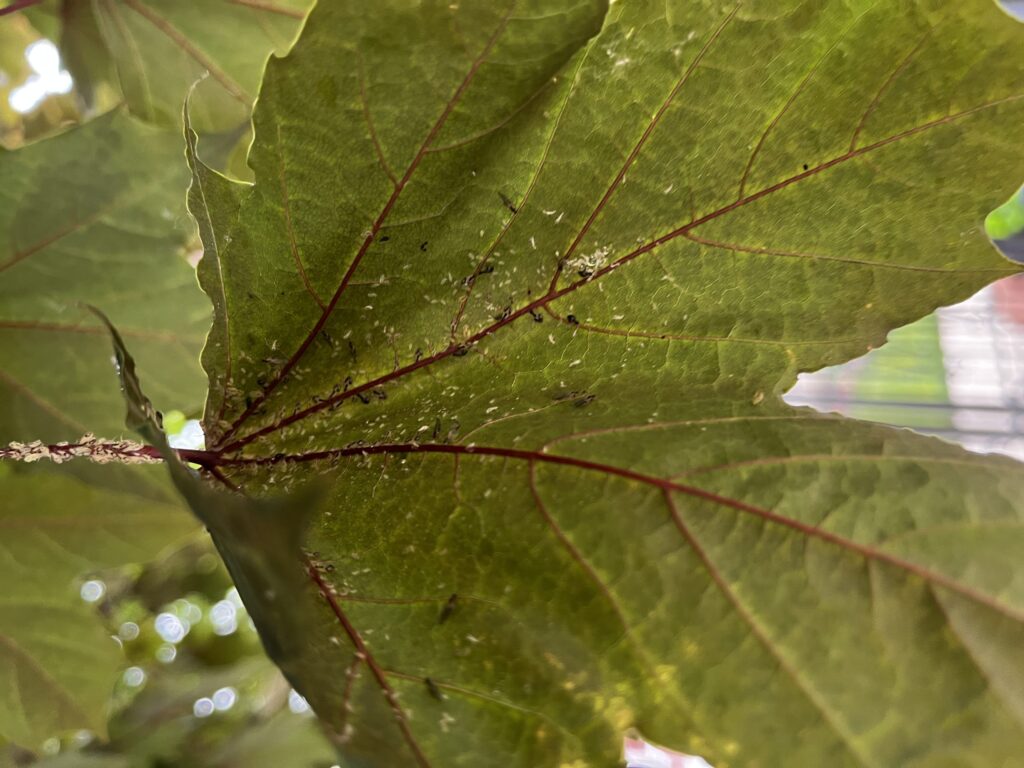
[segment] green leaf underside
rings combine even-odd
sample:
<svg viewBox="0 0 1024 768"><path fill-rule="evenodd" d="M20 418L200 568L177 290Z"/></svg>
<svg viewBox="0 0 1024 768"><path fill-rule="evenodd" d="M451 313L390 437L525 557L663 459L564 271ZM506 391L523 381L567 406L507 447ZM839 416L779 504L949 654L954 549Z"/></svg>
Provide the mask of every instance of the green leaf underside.
<svg viewBox="0 0 1024 768"><path fill-rule="evenodd" d="M5 233L0 258L0 441L41 439L48 442L79 438L86 430L113 437L123 432L123 404L111 384L109 345L104 329L80 306L84 301L106 308L127 337L163 406L194 410L202 400L202 376L195 363L210 311L195 288L195 276L185 257L193 229L181 202L187 170L181 166L180 144L172 134L145 127L121 113L111 113L54 139L0 155L0 232Z"/></svg>
<svg viewBox="0 0 1024 768"><path fill-rule="evenodd" d="M92 0L92 12L117 73L118 80L131 111L144 119L167 125L178 124L185 95L198 79L208 73L206 80L198 86L192 105L193 120L204 131L222 131L233 129L247 118L269 51L287 51L310 4L309 0L214 0L206 2L180 2L176 0ZM66 27L64 43L75 43L90 30L80 25Z"/></svg>
<svg viewBox="0 0 1024 768"><path fill-rule="evenodd" d="M989 246L981 221L1024 175L1024 163L1007 151L1024 116L1019 60L1024 34L990 2L791 2L713 3L435 3L409 10L401 3L322 3L289 56L269 64L254 116L253 186L234 186L195 160L190 203L207 245L199 276L216 312L203 362L212 380L205 427L227 481L258 497L314 479L330 488L309 536L311 580L292 608L294 644L276 656L354 765L615 765L625 729L728 765L1015 765L1024 739L1020 467L917 435L787 408L778 398L798 372L843 361L883 342L886 332L1015 270ZM236 577L262 578L260 548L280 554L280 543L254 535L218 541ZM281 611L280 594L239 586L263 634L289 634L259 614Z"/></svg>
<svg viewBox="0 0 1024 768"><path fill-rule="evenodd" d="M95 616L95 609L80 600L78 589L80 574L152 558L196 530L160 467L100 467L79 464L67 468L18 466L2 475L3 501L0 517L0 577L9 587L0 601L0 736L33 749L56 733L86 728L105 734L107 707L115 679L124 662L121 652Z"/></svg>

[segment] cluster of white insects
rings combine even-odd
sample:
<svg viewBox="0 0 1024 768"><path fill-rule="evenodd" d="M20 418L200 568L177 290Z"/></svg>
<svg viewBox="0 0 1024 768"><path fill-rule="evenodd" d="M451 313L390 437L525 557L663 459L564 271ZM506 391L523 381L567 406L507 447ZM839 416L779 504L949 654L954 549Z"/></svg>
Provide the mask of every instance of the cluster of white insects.
<svg viewBox="0 0 1024 768"><path fill-rule="evenodd" d="M5 448L0 448L0 458L11 459L28 463L48 459L56 463L62 463L75 458L86 458L98 464L112 463L137 464L160 463L161 459L155 451L142 443L126 440L110 440L96 438L92 433L87 433L75 442L64 442L48 445L40 441L35 441L28 443L12 442Z"/></svg>

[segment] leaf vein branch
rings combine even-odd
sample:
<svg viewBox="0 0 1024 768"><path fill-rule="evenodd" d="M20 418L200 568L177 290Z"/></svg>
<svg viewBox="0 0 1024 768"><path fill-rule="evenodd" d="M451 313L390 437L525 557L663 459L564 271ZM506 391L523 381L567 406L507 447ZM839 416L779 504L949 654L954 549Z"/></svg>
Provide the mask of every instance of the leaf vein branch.
<svg viewBox="0 0 1024 768"><path fill-rule="evenodd" d="M557 729L577 739L577 735L542 712L519 705L505 699L464 687L452 682L431 678L432 682L440 689L452 692L464 696L481 700L536 717L547 722ZM421 683L425 684L426 677L403 672L389 668L384 668L383 671L385 675L408 681Z"/></svg>
<svg viewBox="0 0 1024 768"><path fill-rule="evenodd" d="M709 247L736 252L757 255L765 255L813 260L829 261L881 269L942 274L963 274L965 270L894 263L853 258L824 254L817 254L718 241L699 237L691 232L684 232L683 236L692 241ZM1016 271L1011 268L987 268L969 271L975 273L1012 274Z"/></svg>
<svg viewBox="0 0 1024 768"><path fill-rule="evenodd" d="M642 338L656 340L708 342L715 343L735 343L784 347L826 345L870 342L868 338L857 337L833 339L805 340L769 339L726 336L678 334L665 332L661 333L630 329L618 329L600 326L582 322L572 323L564 317L545 307L549 315L558 322L586 332L629 338Z"/></svg>
<svg viewBox="0 0 1024 768"><path fill-rule="evenodd" d="M597 204L587 220L574 238L561 259L550 282L549 293L555 293L564 265L572 256L596 220L605 208L611 198L621 185L626 175L665 114L690 77L713 46L729 23L734 18L740 7L738 2L731 12L721 22L683 73L651 119L617 174Z"/></svg>
<svg viewBox="0 0 1024 768"><path fill-rule="evenodd" d="M325 325L359 267L361 262L405 188L426 155L426 151L436 138L452 112L466 91L508 24L514 5L514 1L500 20L499 24L461 82L452 95L434 124L368 232L329 302L311 331L277 374L232 424L220 439L221 444L235 434L240 426L259 408L296 365Z"/></svg>
<svg viewBox="0 0 1024 768"><path fill-rule="evenodd" d="M420 768L430 768L430 763L411 731L407 718L383 670L367 647L360 634L345 614L330 588L316 568L307 561L307 572L328 604L356 650L358 658L364 661L378 684L385 699L395 715L395 721Z"/></svg>
<svg viewBox="0 0 1024 768"><path fill-rule="evenodd" d="M572 80L555 119L551 130L547 137L540 161L531 178L526 191L513 212L497 236L491 243L477 264L469 279L468 284L455 317L451 323L451 339L453 343L469 302L477 280L498 246L524 209L530 199L539 178L548 161L550 150L569 101L578 86L578 75L593 49L596 38L592 38L574 72ZM542 92L543 88L538 90L538 94Z"/></svg>
<svg viewBox="0 0 1024 768"><path fill-rule="evenodd" d="M139 0L120 0L127 6L146 20L178 46L184 52L208 71L213 78L218 81L231 96L247 106L251 104L252 98L246 91L204 53L198 48L179 30L164 18Z"/></svg>
<svg viewBox="0 0 1024 768"><path fill-rule="evenodd" d="M300 256L293 226L286 174L286 166L281 126L278 122L277 127L279 170L279 179L282 198L282 206L289 244L290 252L306 291L314 300L322 311L326 311L326 306L312 285L307 274Z"/></svg>
<svg viewBox="0 0 1024 768"><path fill-rule="evenodd" d="M751 154L745 167L739 183L738 198L743 199L746 184L755 162L769 135L782 119L809 83L825 61L832 53L843 39L848 31L859 22L862 17L869 11L867 7L861 14L854 18L848 26L839 34L834 42L826 49L822 55L807 72L782 108L774 117L762 133Z"/></svg>
<svg viewBox="0 0 1024 768"><path fill-rule="evenodd" d="M357 70L360 100L364 119L378 159L379 164L394 186L398 187L399 181L397 175L391 167L387 159L377 133L370 109L368 100L365 77L365 66L361 52L356 49Z"/></svg>
<svg viewBox="0 0 1024 768"><path fill-rule="evenodd" d="M31 667L42 681L49 684L49 686L65 704L68 708L86 721L92 721L93 717L75 701L74 697L62 686L40 662L6 634L0 633L0 645L6 647L10 653L23 659L27 666ZM14 686L20 698L20 686ZM23 704L20 709L25 712Z"/></svg>
<svg viewBox="0 0 1024 768"><path fill-rule="evenodd" d="M227 0L233 4L297 19L301 19L305 18L305 12L301 10L288 8L281 6L262 0Z"/></svg>
<svg viewBox="0 0 1024 768"><path fill-rule="evenodd" d="M668 488L663 491L665 501L675 525L684 539L701 562L714 583L758 641L818 711L826 723L840 736L841 740L863 766L873 766L878 764L864 754L854 736L829 707L821 695L797 670L781 651L756 618L731 587L684 520Z"/></svg>
<svg viewBox="0 0 1024 768"><path fill-rule="evenodd" d="M898 65L887 77L863 113L852 135L849 147L850 152L855 150L860 136L871 117L876 110L885 94L900 75L911 63L932 35L934 28L929 28L916 44L904 57Z"/></svg>

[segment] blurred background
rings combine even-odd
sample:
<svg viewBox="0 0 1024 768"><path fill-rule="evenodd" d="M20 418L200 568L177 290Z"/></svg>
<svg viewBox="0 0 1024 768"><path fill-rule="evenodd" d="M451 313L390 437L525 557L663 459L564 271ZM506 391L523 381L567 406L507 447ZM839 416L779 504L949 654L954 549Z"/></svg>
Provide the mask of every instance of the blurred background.
<svg viewBox="0 0 1024 768"><path fill-rule="evenodd" d="M992 284L962 304L940 309L926 318L891 333L888 344L846 364L803 375L785 399L792 404L812 406L818 410L839 412L853 417L907 427L955 441L977 452L998 452L1024 460L1024 282L1019 275ZM1000 243L1005 252L1024 262L1024 237L1018 236ZM1019 194L1008 206L1024 226L1024 202Z"/></svg>

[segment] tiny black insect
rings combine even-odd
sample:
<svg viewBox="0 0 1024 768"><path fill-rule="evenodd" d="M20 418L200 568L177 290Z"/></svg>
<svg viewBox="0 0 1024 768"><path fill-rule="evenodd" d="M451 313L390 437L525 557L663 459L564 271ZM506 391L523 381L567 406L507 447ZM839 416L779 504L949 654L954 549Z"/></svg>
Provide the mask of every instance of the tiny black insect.
<svg viewBox="0 0 1024 768"><path fill-rule="evenodd" d="M518 211L516 207L512 201L503 193L499 191L498 194L506 208L508 208L515 215Z"/></svg>
<svg viewBox="0 0 1024 768"><path fill-rule="evenodd" d="M458 599L457 593L453 593L448 599L445 605L442 607L438 621L439 624L442 624L449 619L456 607Z"/></svg>
<svg viewBox="0 0 1024 768"><path fill-rule="evenodd" d="M579 320L572 314L566 315L566 320L569 324L574 325L579 325Z"/></svg>
<svg viewBox="0 0 1024 768"><path fill-rule="evenodd" d="M536 310L531 309L530 314L534 321L535 322L539 323L543 322L543 318L541 314Z"/></svg>
<svg viewBox="0 0 1024 768"><path fill-rule="evenodd" d="M428 241L425 241L420 244L420 250L424 252L428 251L427 250Z"/></svg>
<svg viewBox="0 0 1024 768"><path fill-rule="evenodd" d="M380 242L386 242L390 239L388 235L382 235L379 239Z"/></svg>
<svg viewBox="0 0 1024 768"><path fill-rule="evenodd" d="M494 272L494 266L490 264L486 264L483 268L480 269L479 274L490 274Z"/></svg>
<svg viewBox="0 0 1024 768"><path fill-rule="evenodd" d="M356 392L356 397L364 404L369 404L370 400L368 397L361 393Z"/></svg>
<svg viewBox="0 0 1024 768"><path fill-rule="evenodd" d="M468 353L469 349L467 345L459 345L453 350L452 354L456 357L460 357L464 356Z"/></svg>
<svg viewBox="0 0 1024 768"><path fill-rule="evenodd" d="M432 697L439 701L444 701L444 696L439 688L432 678L426 677L424 681L429 692Z"/></svg>
<svg viewBox="0 0 1024 768"><path fill-rule="evenodd" d="M807 171L809 168L808 164L803 164L803 166L802 166L804 171Z"/></svg>

